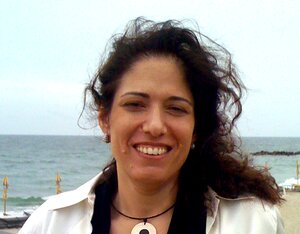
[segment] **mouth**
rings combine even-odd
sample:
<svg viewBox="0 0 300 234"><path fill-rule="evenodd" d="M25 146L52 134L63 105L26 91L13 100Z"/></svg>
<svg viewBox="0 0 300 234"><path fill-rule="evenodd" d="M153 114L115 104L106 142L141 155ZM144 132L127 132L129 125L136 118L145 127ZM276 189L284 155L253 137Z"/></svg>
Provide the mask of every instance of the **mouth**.
<svg viewBox="0 0 300 234"><path fill-rule="evenodd" d="M155 156L163 155L164 154L170 151L170 147L164 146L151 146L141 145L137 145L136 144L135 149L138 151L144 154Z"/></svg>

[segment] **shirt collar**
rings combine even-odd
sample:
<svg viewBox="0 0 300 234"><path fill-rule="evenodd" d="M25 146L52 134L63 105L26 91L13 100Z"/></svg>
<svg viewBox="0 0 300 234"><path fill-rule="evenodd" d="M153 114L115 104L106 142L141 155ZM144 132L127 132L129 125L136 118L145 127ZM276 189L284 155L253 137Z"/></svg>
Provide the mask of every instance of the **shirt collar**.
<svg viewBox="0 0 300 234"><path fill-rule="evenodd" d="M235 198L229 198L223 197L217 194L212 188L208 187L208 190L205 196L206 202L210 202L212 209L212 213L210 213L208 212L206 224L206 232L207 234L213 225L215 220L218 213L219 205L222 200L229 201L235 201L242 200L255 199L255 197L253 196L243 196Z"/></svg>
<svg viewBox="0 0 300 234"><path fill-rule="evenodd" d="M55 199L50 208L52 210L60 209L74 205L79 203L87 199L90 207L93 207L95 199L95 186L100 177L102 173L101 172L87 182L76 189L71 191L66 192L49 197ZM220 201L223 200L233 201L236 200L242 200L253 199L253 196L245 196L232 199L233 198L226 198L218 195L212 188L208 187L208 191L205 196L206 200L211 203L212 210L212 214L208 213L207 220L207 229L210 223L211 225L217 214L218 209Z"/></svg>
<svg viewBox="0 0 300 234"><path fill-rule="evenodd" d="M87 182L76 189L71 191L66 192L50 197L51 199L55 199L50 208L52 210L60 209L63 208L71 206L79 203L82 201L87 199L90 206L93 206L95 198L94 187L102 173L102 172Z"/></svg>

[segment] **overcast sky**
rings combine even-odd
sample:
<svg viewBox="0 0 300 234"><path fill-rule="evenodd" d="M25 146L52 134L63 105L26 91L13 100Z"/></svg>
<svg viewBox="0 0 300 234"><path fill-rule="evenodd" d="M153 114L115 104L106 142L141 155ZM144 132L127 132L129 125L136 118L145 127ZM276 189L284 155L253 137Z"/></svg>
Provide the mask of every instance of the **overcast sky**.
<svg viewBox="0 0 300 234"><path fill-rule="evenodd" d="M300 65L300 0L250 0L246 1L234 0L186 0L182 1L160 0L97 0L93 1L59 0L44 1L40 0L17 1L0 0L0 134L42 134L75 135L96 134L100 130L82 130L77 125L77 119L81 111L84 85L93 74L107 41L113 33L121 32L127 22L139 16L143 16L156 21L171 19L192 19L198 22L201 31L228 49L233 55L233 60L238 67L243 81L249 89L247 96L244 100L244 111L238 125L241 136L300 136L300 79L299 75Z"/></svg>

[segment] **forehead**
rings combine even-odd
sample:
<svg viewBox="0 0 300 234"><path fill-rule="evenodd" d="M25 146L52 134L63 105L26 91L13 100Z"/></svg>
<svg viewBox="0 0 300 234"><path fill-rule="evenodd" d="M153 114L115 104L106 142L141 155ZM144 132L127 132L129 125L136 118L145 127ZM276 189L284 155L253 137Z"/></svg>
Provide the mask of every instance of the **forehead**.
<svg viewBox="0 0 300 234"><path fill-rule="evenodd" d="M138 60L131 66L129 70L122 75L119 87L118 87L116 95L121 95L127 92L141 92L164 95L174 95L174 94L182 96L191 100L192 102L192 95L186 80L184 71L182 63L177 59L173 57L169 56L152 56L150 57L143 57Z"/></svg>

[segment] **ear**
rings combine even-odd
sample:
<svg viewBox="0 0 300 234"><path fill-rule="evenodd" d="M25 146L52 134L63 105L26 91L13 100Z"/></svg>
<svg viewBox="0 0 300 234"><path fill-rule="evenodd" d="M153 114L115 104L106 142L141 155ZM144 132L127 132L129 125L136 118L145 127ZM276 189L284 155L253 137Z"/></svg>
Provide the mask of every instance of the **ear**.
<svg viewBox="0 0 300 234"><path fill-rule="evenodd" d="M109 134L110 130L109 119L107 115L105 115L100 111L98 115L98 123L100 127L104 134Z"/></svg>

